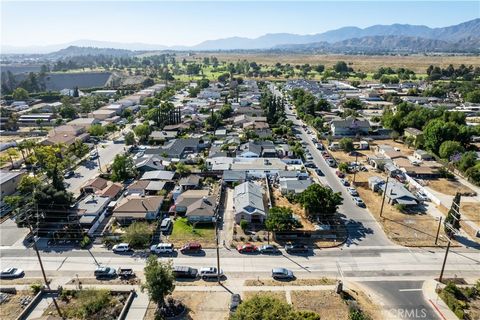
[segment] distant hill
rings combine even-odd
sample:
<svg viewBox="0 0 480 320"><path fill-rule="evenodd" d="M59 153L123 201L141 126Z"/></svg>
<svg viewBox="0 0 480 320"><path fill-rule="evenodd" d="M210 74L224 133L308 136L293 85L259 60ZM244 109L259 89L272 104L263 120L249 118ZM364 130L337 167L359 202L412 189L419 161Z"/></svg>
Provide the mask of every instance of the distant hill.
<svg viewBox="0 0 480 320"><path fill-rule="evenodd" d="M353 38L333 43L325 42L320 42L303 44L289 45L282 45L272 48L278 50L304 52L331 52L336 53L340 52L349 53L376 53L397 52L402 53L441 52L480 52L480 38L475 38L471 37L462 39L460 41L454 42L418 37L395 35L390 35L386 36L369 36L358 38Z"/></svg>
<svg viewBox="0 0 480 320"><path fill-rule="evenodd" d="M99 55L111 56L120 57L131 56L135 54L133 51L123 49L103 48L87 47L69 46L69 47L47 54L46 57L53 59L66 58L76 56Z"/></svg>
<svg viewBox="0 0 480 320"><path fill-rule="evenodd" d="M205 41L193 46L175 46L169 47L155 44L135 43L124 43L90 40L80 40L65 44L52 45L41 47L14 47L2 45L2 54L17 53L45 53L57 51L69 47L88 47L118 49L137 51L177 50L188 51L237 50L271 49L281 47L286 49L289 45L310 44L329 43L336 47L343 46L359 46L363 47L370 43L369 47L379 43L383 48L392 47L395 42L411 48L416 42L423 48L440 48L449 47L453 44L458 43L464 48L468 48L480 38L480 17L473 20L451 26L439 28L431 28L427 26L403 24L381 25L374 25L363 29L350 26L311 35L302 35L286 33L270 33L256 38L234 37ZM351 43L337 44L348 39Z"/></svg>

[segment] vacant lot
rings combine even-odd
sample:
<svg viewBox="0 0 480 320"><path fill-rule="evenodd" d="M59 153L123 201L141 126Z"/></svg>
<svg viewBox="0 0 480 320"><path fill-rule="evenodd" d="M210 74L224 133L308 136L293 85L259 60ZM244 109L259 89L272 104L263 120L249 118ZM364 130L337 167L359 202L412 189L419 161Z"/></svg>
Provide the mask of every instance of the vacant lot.
<svg viewBox="0 0 480 320"><path fill-rule="evenodd" d="M255 61L260 64L274 65L278 62L283 64L288 63L292 65L301 65L306 63L313 64L323 64L327 67L331 67L338 61L346 61L355 71L372 72L376 71L380 66L396 68L402 67L411 69L417 73L424 74L429 65L436 65L445 67L451 64L458 67L460 64L471 65L480 65L480 57L476 56L429 56L421 55L401 56L347 55L325 54L292 54L284 53L280 55L273 53L216 53L214 54L220 61L235 62L241 60ZM199 53L195 55L195 59L203 59L204 56L212 56L212 53ZM186 57L186 59L192 59L192 57Z"/></svg>
<svg viewBox="0 0 480 320"><path fill-rule="evenodd" d="M440 178L441 179L432 180L428 180L428 187L429 187L436 191L446 195L453 196L458 192L462 193L470 193L474 192L474 191L460 182L455 180L451 180Z"/></svg>
<svg viewBox="0 0 480 320"><path fill-rule="evenodd" d="M21 301L28 303L33 296L30 291L17 291L17 294L6 294L7 300L0 305L0 319L7 320L12 320L17 318L20 313L23 309Z"/></svg>
<svg viewBox="0 0 480 320"><path fill-rule="evenodd" d="M169 242L173 243L176 247L180 247L186 243L193 241L197 241L201 243L204 248L211 248L215 247L215 230L213 225L199 225L194 226L188 222L186 218L178 218L174 223L172 234L169 237Z"/></svg>
<svg viewBox="0 0 480 320"><path fill-rule="evenodd" d="M228 306L231 294L228 292L177 292L179 291L173 293L173 297L181 301L185 304L189 311L182 319L209 320L223 320L228 318ZM146 314L143 320L154 320L155 305L151 301Z"/></svg>

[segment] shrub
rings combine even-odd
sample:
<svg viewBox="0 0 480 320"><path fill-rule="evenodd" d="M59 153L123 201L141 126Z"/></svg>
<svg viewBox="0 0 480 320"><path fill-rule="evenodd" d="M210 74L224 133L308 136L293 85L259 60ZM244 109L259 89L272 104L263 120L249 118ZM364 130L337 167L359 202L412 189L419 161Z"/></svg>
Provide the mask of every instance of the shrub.
<svg viewBox="0 0 480 320"><path fill-rule="evenodd" d="M248 222L246 220L242 219L240 222L240 226L243 231L245 231L246 230L248 226Z"/></svg>
<svg viewBox="0 0 480 320"><path fill-rule="evenodd" d="M80 242L80 246L82 249L88 247L90 245L91 241L90 237L86 235L85 235L81 241Z"/></svg>
<svg viewBox="0 0 480 320"><path fill-rule="evenodd" d="M30 288L33 294L36 295L38 293L39 293L43 286L41 283L34 283L30 285Z"/></svg>
<svg viewBox="0 0 480 320"><path fill-rule="evenodd" d="M149 226L147 222L135 222L126 228L125 234L122 236L122 240L127 243L133 248L144 248L150 243L151 239L153 233Z"/></svg>

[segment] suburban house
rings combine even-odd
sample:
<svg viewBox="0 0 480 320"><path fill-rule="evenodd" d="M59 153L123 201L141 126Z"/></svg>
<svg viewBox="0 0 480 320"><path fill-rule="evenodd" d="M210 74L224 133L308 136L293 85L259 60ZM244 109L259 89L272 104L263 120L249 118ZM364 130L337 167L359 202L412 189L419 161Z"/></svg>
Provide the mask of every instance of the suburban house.
<svg viewBox="0 0 480 320"><path fill-rule="evenodd" d="M176 138L178 134L178 131L154 131L150 134L149 139L155 142L168 141Z"/></svg>
<svg viewBox="0 0 480 320"><path fill-rule="evenodd" d="M115 116L116 115L116 111L115 110L103 109L99 109L92 112L91 113L92 117L95 119L102 121Z"/></svg>
<svg viewBox="0 0 480 320"><path fill-rule="evenodd" d="M154 171L148 171L143 174L140 180L155 180L172 181L175 175L175 172L162 170L156 170Z"/></svg>
<svg viewBox="0 0 480 320"><path fill-rule="evenodd" d="M240 223L241 220L245 220L251 223L262 223L266 218L266 212L264 196L263 192L262 187L252 182L244 182L234 188L233 197L234 201L235 219L236 223Z"/></svg>
<svg viewBox="0 0 480 320"><path fill-rule="evenodd" d="M277 153L275 147L272 141L265 140L267 141L262 141L248 142L239 146L237 153L237 157L246 158L261 158L259 157L268 158L277 158Z"/></svg>
<svg viewBox="0 0 480 320"><path fill-rule="evenodd" d="M188 206L185 215L189 222L193 223L200 222L210 223L215 221L215 217L217 210L217 206L215 197L211 196L203 197L195 201Z"/></svg>
<svg viewBox="0 0 480 320"><path fill-rule="evenodd" d="M81 192L86 193L95 193L100 192L106 188L107 188L108 184L108 180L98 177L97 177L87 181L81 188Z"/></svg>
<svg viewBox="0 0 480 320"><path fill-rule="evenodd" d="M174 207L170 210L178 214L184 214L188 211L187 210L190 205L198 200L209 196L209 190L203 189L201 190L188 190L184 192L183 192L176 198Z"/></svg>
<svg viewBox="0 0 480 320"><path fill-rule="evenodd" d="M153 155L146 155L144 156L136 159L135 161L135 165L136 169L140 172L144 172L162 170L166 169L163 163L164 160L161 157Z"/></svg>
<svg viewBox="0 0 480 320"><path fill-rule="evenodd" d="M361 135L366 135L369 133L370 125L369 121L356 119L355 117L350 116L345 119L339 120L333 120L330 125L331 131L333 136L354 136L358 134Z"/></svg>
<svg viewBox="0 0 480 320"><path fill-rule="evenodd" d="M382 178L381 178L377 176L373 176L368 178L368 185L371 190L375 192L377 192L380 190L380 186L386 183L385 182Z"/></svg>
<svg viewBox="0 0 480 320"><path fill-rule="evenodd" d="M420 149L416 149L413 155L415 159L422 161L429 161L433 159L432 155L425 151Z"/></svg>
<svg viewBox="0 0 480 320"><path fill-rule="evenodd" d="M67 122L66 126L67 125L82 127L87 130L93 125L96 124L100 124L100 122L98 119L92 118L78 118Z"/></svg>
<svg viewBox="0 0 480 320"><path fill-rule="evenodd" d="M76 204L75 208L77 213L80 217L79 221L83 228L90 228L93 224L98 218L106 209L111 200L109 197L101 197L91 194L86 197Z"/></svg>
<svg viewBox="0 0 480 320"><path fill-rule="evenodd" d="M224 170L223 173L222 179L224 183L242 183L246 181L246 171L238 171Z"/></svg>
<svg viewBox="0 0 480 320"><path fill-rule="evenodd" d="M208 143L206 143L202 140L197 138L189 138L185 139L176 139L169 142L158 150L161 157L184 159L190 154L198 153L204 149L208 147Z"/></svg>
<svg viewBox="0 0 480 320"><path fill-rule="evenodd" d="M380 185L379 188L382 192L386 192L385 196L388 198L388 203L393 205L398 204L408 206L414 206L418 204L418 200L409 190L404 187L404 185L396 181L392 181L387 184L389 185L383 184ZM387 186L386 191L384 190Z"/></svg>
<svg viewBox="0 0 480 320"><path fill-rule="evenodd" d="M409 127L404 130L404 135L406 138L410 137L412 138L414 142L423 138L423 132L420 130L415 128Z"/></svg>
<svg viewBox="0 0 480 320"><path fill-rule="evenodd" d="M11 195L16 192L16 189L21 179L26 173L26 171L14 171L0 170L0 179L1 201L4 198L2 197Z"/></svg>
<svg viewBox="0 0 480 320"><path fill-rule="evenodd" d="M181 178L178 183L179 185L182 189L184 191L197 188L198 187L199 187L201 181L201 177L198 175L191 174L191 175Z"/></svg>
<svg viewBox="0 0 480 320"><path fill-rule="evenodd" d="M118 203L116 207L113 211L113 216L122 224L128 224L135 220L153 220L157 219L164 198L161 196L129 196L124 198Z"/></svg>
<svg viewBox="0 0 480 320"><path fill-rule="evenodd" d="M288 194L297 194L301 193L306 190L309 186L313 184L312 180L310 179L300 180L286 179L288 180L284 180L280 181L280 190L283 195Z"/></svg>
<svg viewBox="0 0 480 320"><path fill-rule="evenodd" d="M47 138L41 144L48 145L63 144L69 146L77 141L85 142L90 136L84 127L78 126L67 125L63 125L53 129L49 131Z"/></svg>

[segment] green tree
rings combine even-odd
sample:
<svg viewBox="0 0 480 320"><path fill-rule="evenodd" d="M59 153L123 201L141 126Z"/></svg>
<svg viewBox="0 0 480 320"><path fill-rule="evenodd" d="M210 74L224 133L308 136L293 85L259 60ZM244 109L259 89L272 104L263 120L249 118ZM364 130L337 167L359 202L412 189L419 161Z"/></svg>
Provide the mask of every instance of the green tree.
<svg viewBox="0 0 480 320"><path fill-rule="evenodd" d="M17 149L13 148L8 148L10 149L7 149L6 153L10 160L12 168L14 167L14 160L20 155Z"/></svg>
<svg viewBox="0 0 480 320"><path fill-rule="evenodd" d="M473 103L480 103L480 89L478 89L467 93L465 96L465 101Z"/></svg>
<svg viewBox="0 0 480 320"><path fill-rule="evenodd" d="M74 119L77 117L77 113L75 108L72 105L68 104L69 105L64 105L61 107L60 108L59 112L63 119Z"/></svg>
<svg viewBox="0 0 480 320"><path fill-rule="evenodd" d="M148 124L143 124L135 127L134 130L135 135L139 138L140 142L145 142L147 139L150 133L150 126L146 125Z"/></svg>
<svg viewBox="0 0 480 320"><path fill-rule="evenodd" d="M165 297L173 292L175 286L174 282L175 278L173 272L172 262L170 261L166 262L158 260L156 256L152 255L148 257L146 263L146 267L144 268L145 282L142 286L142 290L146 289L151 300L157 304L157 308L162 307L165 303Z"/></svg>
<svg viewBox="0 0 480 320"><path fill-rule="evenodd" d="M265 222L266 229L271 232L288 231L293 230L297 225L295 218L294 220L292 209L287 207L273 207L269 210L267 218Z"/></svg>
<svg viewBox="0 0 480 320"><path fill-rule="evenodd" d="M339 141L339 145L342 150L347 153L348 153L354 150L355 148L354 149L353 139L349 138L343 138Z"/></svg>
<svg viewBox="0 0 480 320"><path fill-rule="evenodd" d="M247 221L243 219L241 219L240 224L241 229L244 231L247 229L248 225L248 221Z"/></svg>
<svg viewBox="0 0 480 320"><path fill-rule="evenodd" d="M319 184L312 184L304 191L297 197L299 202L305 210L307 215L309 219L313 221L317 218L323 218L332 216L337 212L338 206L342 204L343 200L340 193L335 193L330 189Z"/></svg>
<svg viewBox="0 0 480 320"><path fill-rule="evenodd" d="M87 145L80 140L76 140L75 142L68 147L68 152L72 154L76 157L78 158L82 158L84 156L89 152L89 149Z"/></svg>
<svg viewBox="0 0 480 320"><path fill-rule="evenodd" d="M346 109L358 110L363 109L364 105L364 104L360 99L356 98L349 98L345 100L342 103L343 108Z"/></svg>
<svg viewBox="0 0 480 320"><path fill-rule="evenodd" d="M122 181L129 178L135 177L136 171L132 158L126 155L117 154L114 159L111 168L112 175L111 176L112 181Z"/></svg>
<svg viewBox="0 0 480 320"><path fill-rule="evenodd" d="M434 119L429 122L424 128L423 133L424 141L424 145L427 149L437 153L440 146L444 141L450 140L454 140L458 134L458 128L456 124L452 122L446 122L440 119Z"/></svg>
<svg viewBox="0 0 480 320"><path fill-rule="evenodd" d="M125 232L122 236L122 240L127 243L133 248L141 249L145 248L150 244L153 233L149 227L148 223L144 222L134 222L126 228Z"/></svg>
<svg viewBox="0 0 480 320"><path fill-rule="evenodd" d="M29 99L29 95L28 91L23 88L16 88L13 92L12 96L15 101L24 101Z"/></svg>
<svg viewBox="0 0 480 320"><path fill-rule="evenodd" d="M106 128L100 124L93 124L88 130L89 134L92 136L97 137L101 137L105 135L106 133Z"/></svg>
<svg viewBox="0 0 480 320"><path fill-rule="evenodd" d="M348 172L348 164L344 162L343 162L339 164L338 167L339 171L346 173Z"/></svg>
<svg viewBox="0 0 480 320"><path fill-rule="evenodd" d="M440 145L439 152L440 157L444 159L448 159L455 154L459 153L463 153L465 150L461 144L459 142L455 141L447 140L449 141L445 141Z"/></svg>
<svg viewBox="0 0 480 320"><path fill-rule="evenodd" d="M475 152L469 151L471 152L467 152L462 155L460 160L457 164L458 168L462 171L464 172L468 169L474 166L477 162L477 156Z"/></svg>
<svg viewBox="0 0 480 320"><path fill-rule="evenodd" d="M183 176L188 174L192 171L182 162L178 162L176 165L175 170L175 172L181 176Z"/></svg>
<svg viewBox="0 0 480 320"><path fill-rule="evenodd" d="M134 145L136 143L135 138L134 132L130 131L125 135L125 144L128 145Z"/></svg>

